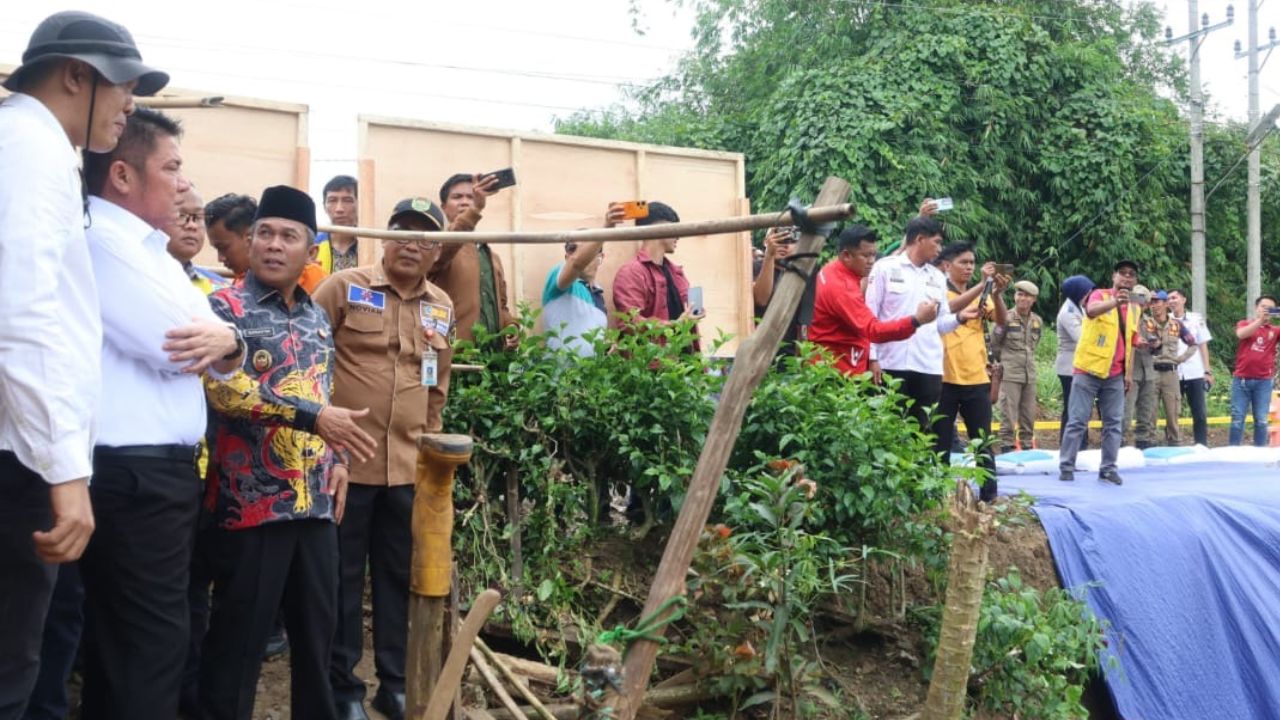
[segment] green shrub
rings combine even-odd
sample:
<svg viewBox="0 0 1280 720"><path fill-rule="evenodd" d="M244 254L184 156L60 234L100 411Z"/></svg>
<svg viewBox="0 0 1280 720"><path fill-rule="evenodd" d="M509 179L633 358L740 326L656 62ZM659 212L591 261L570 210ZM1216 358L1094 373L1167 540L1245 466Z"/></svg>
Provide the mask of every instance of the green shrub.
<svg viewBox="0 0 1280 720"><path fill-rule="evenodd" d="M824 685L824 670L807 652L814 639L813 612L822 602L852 591L856 582L854 552L814 526L814 514L821 503L816 497L817 485L805 477L800 464L776 461L754 467L739 476L729 492L723 514L725 522L711 528L702 537L689 580L691 629L681 648L713 673L709 684L732 700L732 717L753 706L772 707L774 717L811 717L823 709L829 712L841 708L838 700Z"/></svg>
<svg viewBox="0 0 1280 720"><path fill-rule="evenodd" d="M1054 589L1044 592L1023 584L1016 568L1010 568L1007 575L988 584L983 600L973 658L969 690L972 707L1032 720L1082 720L1089 715L1082 702L1086 682L1100 669L1099 658L1106 645L1103 625L1083 601L1084 588L1076 592ZM931 669L938 635L937 608L930 616L931 627L926 633L929 660L926 667Z"/></svg>
<svg viewBox="0 0 1280 720"><path fill-rule="evenodd" d="M751 467L759 456L788 458L804 465L807 476L818 483L820 501L811 518L816 527L827 529L835 540L848 547L874 546L913 554L932 531L922 516L937 507L951 485L946 472L932 451L933 440L902 415L906 399L895 391L896 383L890 379L888 387L877 387L866 377L847 377L827 362L812 364L799 358L786 358L782 369L765 376L747 411L731 465L738 468Z"/></svg>

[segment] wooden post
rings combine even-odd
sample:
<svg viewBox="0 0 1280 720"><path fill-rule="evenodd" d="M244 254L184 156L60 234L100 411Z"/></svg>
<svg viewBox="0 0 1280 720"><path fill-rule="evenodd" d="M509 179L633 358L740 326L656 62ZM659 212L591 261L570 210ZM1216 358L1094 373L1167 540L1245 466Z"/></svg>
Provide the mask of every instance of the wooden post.
<svg viewBox="0 0 1280 720"><path fill-rule="evenodd" d="M949 565L948 582L938 648L926 703L921 715L922 720L958 720L963 716L973 650L985 587L989 552L988 541L995 516L978 504L967 480L959 480L953 500L952 516L955 526Z"/></svg>
<svg viewBox="0 0 1280 720"><path fill-rule="evenodd" d="M510 544L512 569L511 577L512 585L512 595L518 605L523 595L523 573L521 503L518 470L513 467L508 470L506 481L506 493L507 519L511 532Z"/></svg>
<svg viewBox="0 0 1280 720"><path fill-rule="evenodd" d="M697 541L713 507L720 481L739 433L745 411L758 384L771 366L779 344L799 305L806 283L798 274L783 273L758 330L740 345L711 424L684 502L667 544L644 608L643 616L650 616L672 597L684 593L685 581ZM633 643L625 656L623 694L612 701L618 720L633 720L642 703L658 650L658 643L641 639ZM845 202L849 192L849 183L833 177L826 180L814 206L830 206ZM823 236L805 233L799 240L797 254L818 253L826 242ZM807 273L815 270L815 259L806 258L797 261L795 266ZM845 213L825 220L841 219L852 214L852 206L842 205ZM664 635L665 626L656 631Z"/></svg>
<svg viewBox="0 0 1280 720"><path fill-rule="evenodd" d="M424 712L441 671L445 635L444 612L451 585L453 512L452 497L455 469L471 459L473 440L465 435L430 434L420 437L412 521L413 544L410 586L409 629L406 675L406 712L409 717L418 717Z"/></svg>

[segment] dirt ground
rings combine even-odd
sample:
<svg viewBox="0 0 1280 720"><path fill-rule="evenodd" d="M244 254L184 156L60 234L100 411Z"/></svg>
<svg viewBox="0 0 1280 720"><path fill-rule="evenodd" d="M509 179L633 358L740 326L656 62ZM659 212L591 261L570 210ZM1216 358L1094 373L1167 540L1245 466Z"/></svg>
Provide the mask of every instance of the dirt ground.
<svg viewBox="0 0 1280 720"><path fill-rule="evenodd" d="M832 672L845 697L860 711L877 720L905 720L920 711L928 689L920 669L925 657L924 641L917 623L908 615L898 614L904 599L909 606L939 602L922 568L904 568L900 576L892 566L868 567L867 609L878 620L858 629L845 622L839 609L820 617L817 654ZM1026 510L1006 510L990 546L989 570L993 575L1005 573L1009 567L1017 567L1026 583L1043 590L1060 585L1044 531ZM289 667L286 655L264 664L254 720L289 720ZM620 556L635 569L637 549L625 543L609 543L592 559L596 567L618 568ZM368 627L366 625L366 649L357 673L368 682L368 699L376 692ZM509 652L518 652L518 647L497 636L491 643ZM704 710L723 712L727 710L713 703L702 706ZM482 692L478 687L463 691L468 698ZM697 711L695 707L674 717L689 717ZM1111 717L1106 711L1094 712L1095 719ZM381 716L369 707L370 717L378 720ZM983 715L984 720L997 720L997 716Z"/></svg>

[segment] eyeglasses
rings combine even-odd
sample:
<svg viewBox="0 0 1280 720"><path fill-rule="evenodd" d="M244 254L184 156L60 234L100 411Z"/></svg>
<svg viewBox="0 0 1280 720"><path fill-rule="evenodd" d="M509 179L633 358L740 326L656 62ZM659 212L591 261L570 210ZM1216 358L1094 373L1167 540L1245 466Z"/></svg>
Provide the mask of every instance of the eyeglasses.
<svg viewBox="0 0 1280 720"><path fill-rule="evenodd" d="M404 247L410 244L416 244L418 248L425 250L431 250L440 247L441 242L433 240L416 240L405 238L394 238L390 241L400 247Z"/></svg>
<svg viewBox="0 0 1280 720"><path fill-rule="evenodd" d="M205 215L202 213L180 213L178 216L179 225L194 224L203 224L205 220Z"/></svg>

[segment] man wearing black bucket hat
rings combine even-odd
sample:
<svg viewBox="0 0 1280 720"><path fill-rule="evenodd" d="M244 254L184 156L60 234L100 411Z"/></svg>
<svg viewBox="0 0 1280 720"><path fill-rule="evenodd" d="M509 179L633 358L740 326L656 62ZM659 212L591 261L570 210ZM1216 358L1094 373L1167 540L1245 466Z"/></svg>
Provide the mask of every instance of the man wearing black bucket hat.
<svg viewBox="0 0 1280 720"><path fill-rule="evenodd" d="M454 321L454 304L446 293L425 278L440 252L440 242L428 238L382 240L383 257L378 264L339 271L325 280L315 292L315 301L331 318L335 348L334 401L341 405L368 405L371 412L358 423L381 441L372 461L352 465L346 510L338 531L340 558L339 607L330 678L340 720L369 720L362 705L367 686L355 673L363 649L363 603L366 569L372 586L373 650L379 686L372 706L390 720L404 718L404 704L414 486L418 437L443 430L442 413L449 390L451 350L448 340ZM447 223L441 208L426 197L412 197L394 205L388 229L435 233Z"/></svg>
<svg viewBox="0 0 1280 720"><path fill-rule="evenodd" d="M91 220L85 216L86 199L74 148L106 153L114 148L133 109L133 95L152 95L167 83L168 76L145 65L129 31L117 24L84 12L61 12L47 18L33 32L19 68L3 84L13 95L0 104L0 289L0 444L0 623L0 719L20 718L36 675L41 634L58 563L76 560L84 550L94 525L88 490L100 372L102 326L84 229Z"/></svg>
<svg viewBox="0 0 1280 720"><path fill-rule="evenodd" d="M305 192L282 185L264 190L251 231L250 268L242 283L209 296L216 315L238 327L247 346L244 367L214 366L205 381L211 416L209 427L210 458L204 509L212 527L205 539L213 576L213 609L202 653L198 692L205 720L250 720L264 651L277 611L282 609L291 647L292 717L323 720L336 718L327 675L335 627L338 586L338 540L335 525L342 518L350 460L368 461L377 444L355 421L369 410L355 412L330 404L334 347L328 317L298 285L316 236L315 204Z"/></svg>

